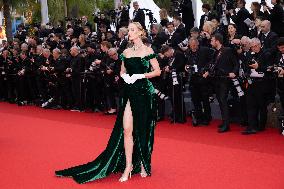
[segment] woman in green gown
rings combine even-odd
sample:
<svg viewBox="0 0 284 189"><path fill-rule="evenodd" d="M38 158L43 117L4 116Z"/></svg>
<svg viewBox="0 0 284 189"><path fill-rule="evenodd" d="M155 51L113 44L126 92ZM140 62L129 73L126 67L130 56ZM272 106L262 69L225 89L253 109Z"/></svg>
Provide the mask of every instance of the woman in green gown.
<svg viewBox="0 0 284 189"><path fill-rule="evenodd" d="M106 148L95 160L85 164L54 172L58 176L72 177L76 182L81 184L105 177L113 173L123 173L119 180L121 182L127 181L132 174L140 173L141 177L151 176L151 157L153 149L154 135L154 130L156 123L156 96L154 88L152 84L148 79L154 77L159 76L161 72L156 57L151 48L144 45L141 38L144 34L143 28L139 22L133 22L128 25L129 32L128 34L129 40L133 42L133 47L126 49L120 57L122 59L121 72L121 76L125 82L122 91L122 96L120 100L120 106L114 127Z"/></svg>

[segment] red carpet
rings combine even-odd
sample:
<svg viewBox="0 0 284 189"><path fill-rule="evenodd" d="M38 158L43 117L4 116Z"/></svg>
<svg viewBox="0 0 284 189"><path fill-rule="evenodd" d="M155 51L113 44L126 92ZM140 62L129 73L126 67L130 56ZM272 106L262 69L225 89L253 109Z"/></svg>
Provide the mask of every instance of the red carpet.
<svg viewBox="0 0 284 189"><path fill-rule="evenodd" d="M105 147L115 120L115 116L105 116L98 113L81 113L66 111L59 111L45 110L35 107L21 107L0 102L0 157L1 161L0 172L0 189L71 189L82 188L117 189L121 188L126 189L170 189L174 188L181 189L262 189L284 189L284 137L278 134L277 130L271 129L253 136L242 136L239 132L243 129L233 124L231 132L222 134L216 133L218 121L214 122L211 126L195 128L188 124L170 124L166 121L158 123L156 131L152 164L153 168L152 177L142 178L138 175L133 176L131 180L126 183L118 183L119 175L113 175L108 178L82 185L76 184L72 179L54 177L54 170L65 168L90 161L96 157Z"/></svg>

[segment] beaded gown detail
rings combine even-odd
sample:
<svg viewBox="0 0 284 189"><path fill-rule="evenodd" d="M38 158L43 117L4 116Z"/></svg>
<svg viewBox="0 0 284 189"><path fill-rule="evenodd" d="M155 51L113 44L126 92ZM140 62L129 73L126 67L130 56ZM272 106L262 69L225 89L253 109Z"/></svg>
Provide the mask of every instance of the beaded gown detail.
<svg viewBox="0 0 284 189"><path fill-rule="evenodd" d="M103 178L113 173L123 172L125 168L126 157L125 156L124 145L123 116L126 105L129 99L133 117L133 142L134 142L132 159L133 167L132 174L140 173L141 169L141 162L146 172L150 177L151 173L151 157L153 149L154 135L154 130L156 123L156 111L157 107L155 90L152 84L148 79L144 78L136 81L134 84L128 84L124 83L119 103L119 109L113 130L109 139L107 146L103 152L94 160L85 164L54 172L57 176L72 177L76 182L81 184ZM143 74L151 71L151 67L150 60L157 57L156 53L143 57L134 57L126 58L123 54L119 56L123 62L127 72L130 76L133 74Z"/></svg>

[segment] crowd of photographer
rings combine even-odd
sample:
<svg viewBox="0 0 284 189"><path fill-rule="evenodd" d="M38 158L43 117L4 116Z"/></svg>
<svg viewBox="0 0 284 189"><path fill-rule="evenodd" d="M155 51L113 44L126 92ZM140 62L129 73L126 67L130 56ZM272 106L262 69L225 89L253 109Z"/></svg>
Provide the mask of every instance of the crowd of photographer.
<svg viewBox="0 0 284 189"><path fill-rule="evenodd" d="M221 110L222 122L217 132L226 132L230 130L230 121L228 101L229 95L239 102L241 107L241 117L240 124L246 127L242 134L253 134L265 129L267 118L267 107L270 103L274 103L276 94L280 96L282 107L284 107L284 13L280 0L272 0L273 8L268 7L264 1L251 3L252 14L245 8L246 0L216 0L213 10L209 4L203 4L202 9L205 13L201 18L199 28L192 27L190 23L183 23L183 18L177 15L169 23L166 9L160 9L161 23L156 23L153 17L148 33L148 37L143 39L145 45L151 46L158 55L158 59L162 72L161 77L152 80L159 100L158 119L165 119L165 100L169 99L172 105L171 122L185 123L188 111L185 107L183 93L185 84L189 83L194 109L191 114L193 126L209 125L212 120L210 102L216 96ZM21 105L32 104L45 108L60 109L68 109L76 111L100 111L106 114L115 114L117 110L117 100L123 81L119 76L121 61L119 56L127 47L131 47L131 43L127 39L129 19L129 7L121 6L120 10L110 11L106 13L95 13L94 18L97 28L92 25L84 15L81 19L66 19L66 28L61 24L55 27L51 26L39 26L35 25L25 30L24 26L19 27L12 43L4 43L1 50L0 65L0 99ZM133 21L140 22L145 29L145 16L152 16L139 8L139 4L134 2ZM179 2L179 6L186 7L190 1ZM110 29L113 22L116 27L115 31Z"/></svg>

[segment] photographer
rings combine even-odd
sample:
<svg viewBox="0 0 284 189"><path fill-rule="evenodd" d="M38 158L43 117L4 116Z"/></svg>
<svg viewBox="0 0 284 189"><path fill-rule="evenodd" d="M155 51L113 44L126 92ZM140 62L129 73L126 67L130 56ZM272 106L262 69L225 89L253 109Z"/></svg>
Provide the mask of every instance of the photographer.
<svg viewBox="0 0 284 189"><path fill-rule="evenodd" d="M125 50L128 44L128 39L127 37L128 33L128 29L125 27L121 27L123 28L119 28L118 36L118 40L116 42L115 40L115 45L118 50L116 51L120 54Z"/></svg>
<svg viewBox="0 0 284 189"><path fill-rule="evenodd" d="M118 23L116 28L117 30L117 31L122 27L128 27L129 23L129 8L128 6L130 5L123 6L123 5L122 3L119 7L118 19L117 23Z"/></svg>
<svg viewBox="0 0 284 189"><path fill-rule="evenodd" d="M185 53L187 60L186 64L185 69L189 74L190 80L190 84L192 101L194 105L194 116L196 120L193 119L193 126L202 125L208 125L211 120L211 110L209 100L209 87L208 68L211 63L213 56L214 50L207 47L200 47L199 42L196 38L190 38L188 43L189 49Z"/></svg>
<svg viewBox="0 0 284 189"><path fill-rule="evenodd" d="M250 18L252 20L251 16L248 10L245 8L246 2L245 0L237 0L237 8L241 9L236 13L235 13L233 9L230 10L231 18L236 25L237 27L237 33L242 36L248 36L249 32L249 28L248 27L245 23L244 21L248 18Z"/></svg>
<svg viewBox="0 0 284 189"><path fill-rule="evenodd" d="M95 42L96 41L96 37L97 37L93 32L92 34L90 27L88 26L86 26L82 29L84 29L84 33L86 42Z"/></svg>
<svg viewBox="0 0 284 189"><path fill-rule="evenodd" d="M282 111L284 111L284 37L282 37L278 39L277 45L278 51L274 61L277 66L277 72L278 76L277 80L277 90L280 97L281 104L282 108Z"/></svg>
<svg viewBox="0 0 284 189"><path fill-rule="evenodd" d="M186 121L186 111L185 111L182 93L183 86L182 83L182 79L183 79L181 75L184 71L185 63L185 57L183 53L179 51L175 50L171 47L167 45L163 45L161 51L163 55L164 59L168 60L167 64L164 68L164 72L169 74L165 74L168 78L168 94L169 92L171 98L172 108L171 122L185 123Z"/></svg>
<svg viewBox="0 0 284 189"><path fill-rule="evenodd" d="M82 16L81 19L81 25L83 28L88 27L92 33L92 26L90 22L88 21L88 17L86 16Z"/></svg>
<svg viewBox="0 0 284 189"><path fill-rule="evenodd" d="M80 54L80 48L75 46L74 46L70 49L70 53L72 57L71 60L71 68L67 68L66 72L71 72L72 80L72 91L73 95L74 103L73 107L71 111L82 111L82 97L81 90L82 92L81 81L81 72L83 71L84 65L84 60L82 56Z"/></svg>
<svg viewBox="0 0 284 189"><path fill-rule="evenodd" d="M26 30L25 30L23 25L19 25L15 35L14 38L16 38L20 40L21 42L25 42L25 41L27 34Z"/></svg>
<svg viewBox="0 0 284 189"><path fill-rule="evenodd" d="M104 65L106 66L104 72L104 89L106 110L105 114L108 115L115 114L116 112L115 93L115 89L114 85L115 81L114 67L114 63L112 62L111 58L108 54L109 49L112 47L111 43L110 43L107 41L103 41L101 44L102 58L101 60Z"/></svg>
<svg viewBox="0 0 284 189"><path fill-rule="evenodd" d="M1 55L0 58L0 101L3 101L7 99L7 68L10 61L9 55L9 51L8 50L4 50Z"/></svg>
<svg viewBox="0 0 284 189"><path fill-rule="evenodd" d="M172 38L175 31L175 27L173 23L174 22L168 22L167 25L166 31L165 31L167 35L168 39L166 43L167 45L171 46L172 44Z"/></svg>
<svg viewBox="0 0 284 189"><path fill-rule="evenodd" d="M203 28L201 32L200 33L200 37L201 39L200 44L202 46L211 47L211 40L210 42L211 38L211 37L215 31L214 23L211 21L206 21L203 26Z"/></svg>
<svg viewBox="0 0 284 189"><path fill-rule="evenodd" d="M248 86L252 83L250 76L251 68L248 66L252 58L250 49L251 47L251 40L248 36L243 36L240 41L241 42L237 45L241 48L234 48L237 52L239 64L239 76L240 86L244 94L242 97L237 94L239 97L240 115L241 119L240 120L240 124L243 126L247 126L248 124L247 105L246 101L247 91ZM234 91L238 93L237 89Z"/></svg>
<svg viewBox="0 0 284 189"><path fill-rule="evenodd" d="M111 58L112 62L111 66L113 71L114 78L113 82L113 86L115 97L119 97L120 95L119 93L122 86L123 82L120 78L120 74L121 66L122 62L116 49L114 48L110 48L108 51L108 56ZM115 112L116 106L115 106L112 111L109 111L110 114Z"/></svg>
<svg viewBox="0 0 284 189"><path fill-rule="evenodd" d="M134 11L133 13L133 17L132 21L135 22L139 22L143 28L145 30L146 30L145 21L145 14L143 10L139 8L139 5L137 1L134 1L133 4Z"/></svg>
<svg viewBox="0 0 284 189"><path fill-rule="evenodd" d="M40 101L45 102L48 100L48 90L49 74L49 70L50 64L52 60L52 57L49 49L43 49L42 51L42 55L40 54L36 58L36 63L38 67L37 75L36 80L37 86L39 91L39 95ZM37 49L39 52L37 51L37 53L40 53L40 48L41 47L37 47Z"/></svg>
<svg viewBox="0 0 284 189"><path fill-rule="evenodd" d="M18 52L17 50L13 48L12 51L12 56L8 56L7 61L8 62L7 67L7 84L8 96L8 100L10 103L14 103L16 99L17 93L18 93L17 90L16 85L17 87L17 68L19 63Z"/></svg>
<svg viewBox="0 0 284 189"><path fill-rule="evenodd" d="M276 44L278 39L278 35L275 32L271 31L271 22L267 20L263 20L260 25L261 29L261 32L258 37L260 39L261 43L263 49L271 50L272 52L276 50Z"/></svg>
<svg viewBox="0 0 284 189"><path fill-rule="evenodd" d="M284 35L284 11L282 6L281 5L281 0L271 0L271 2L273 6L273 8L270 8L265 2L265 1L262 3L264 12L267 18L270 20L271 24L271 30L277 33L279 37L283 37Z"/></svg>
<svg viewBox="0 0 284 189"><path fill-rule="evenodd" d="M203 28L203 26L206 21L210 21L213 15L211 12L211 6L208 4L203 4L202 7L202 11L205 13L201 16L200 21L199 30L202 30Z"/></svg>
<svg viewBox="0 0 284 189"><path fill-rule="evenodd" d="M53 66L52 70L54 75L54 91L53 95L54 101L53 106L50 108L55 109L59 109L66 106L71 104L72 100L72 96L71 96L67 82L67 78L65 76L65 69L66 71L68 65L65 59L61 56L61 52L58 48L54 49L52 53L53 55L52 66Z"/></svg>
<svg viewBox="0 0 284 189"><path fill-rule="evenodd" d="M95 31L99 31L99 28L102 26L100 25L105 25L106 27L106 29L110 29L110 20L106 18L105 14L101 12L98 13L93 16L95 16L94 18L94 22L97 23L97 30Z"/></svg>
<svg viewBox="0 0 284 189"><path fill-rule="evenodd" d="M175 50L179 48L178 44L180 44L186 37L186 33L184 24L182 22L182 18L178 16L175 16L173 20L174 27L176 28L176 29L173 34L171 40L171 48L172 46Z"/></svg>
<svg viewBox="0 0 284 189"><path fill-rule="evenodd" d="M234 1L236 0L215 0L215 2L213 10L215 10L217 14L218 19L222 26L227 27L230 22L230 14L229 10L234 9Z"/></svg>
<svg viewBox="0 0 284 189"><path fill-rule="evenodd" d="M182 17L182 21L185 25L185 29L186 35L189 35L190 31L190 29L194 27L194 24L195 18L193 13L192 2L191 0L183 0L180 6L181 7Z"/></svg>
<svg viewBox="0 0 284 189"><path fill-rule="evenodd" d="M168 37L164 31L163 30L162 26L159 24L152 24L151 27L151 35L152 43L152 47L154 51L155 52L157 53L161 48L162 45L165 44L168 39Z"/></svg>
<svg viewBox="0 0 284 189"><path fill-rule="evenodd" d="M245 135L254 134L258 131L264 131L267 119L267 98L269 90L269 86L272 83L268 83L267 76L268 78L267 72L267 68L270 63L271 55L269 51L261 49L261 43L259 39L253 38L251 41L251 48L252 54L249 60L248 66L250 70L250 77L252 81L252 84L248 85L246 99L247 103L248 121L248 125L246 129L241 133Z"/></svg>
<svg viewBox="0 0 284 189"><path fill-rule="evenodd" d="M221 133L226 132L230 130L229 113L229 109L227 100L231 79L235 78L237 74L239 69L239 65L235 56L235 54L231 48L225 47L223 45L223 36L219 34L214 34L211 39L211 43L212 47L216 49L216 51L214 55L213 62L214 67L211 74L213 74L215 82L214 81L215 87L216 97L218 101L220 107L222 119L222 123L219 127L218 132Z"/></svg>
<svg viewBox="0 0 284 189"><path fill-rule="evenodd" d="M25 66L29 64L29 60L26 52L21 52L20 54L20 58L19 63L17 69L17 93L18 91L17 98L17 103L19 106L26 105L27 103L27 91L25 87L26 87L26 82L25 71L26 67Z"/></svg>

